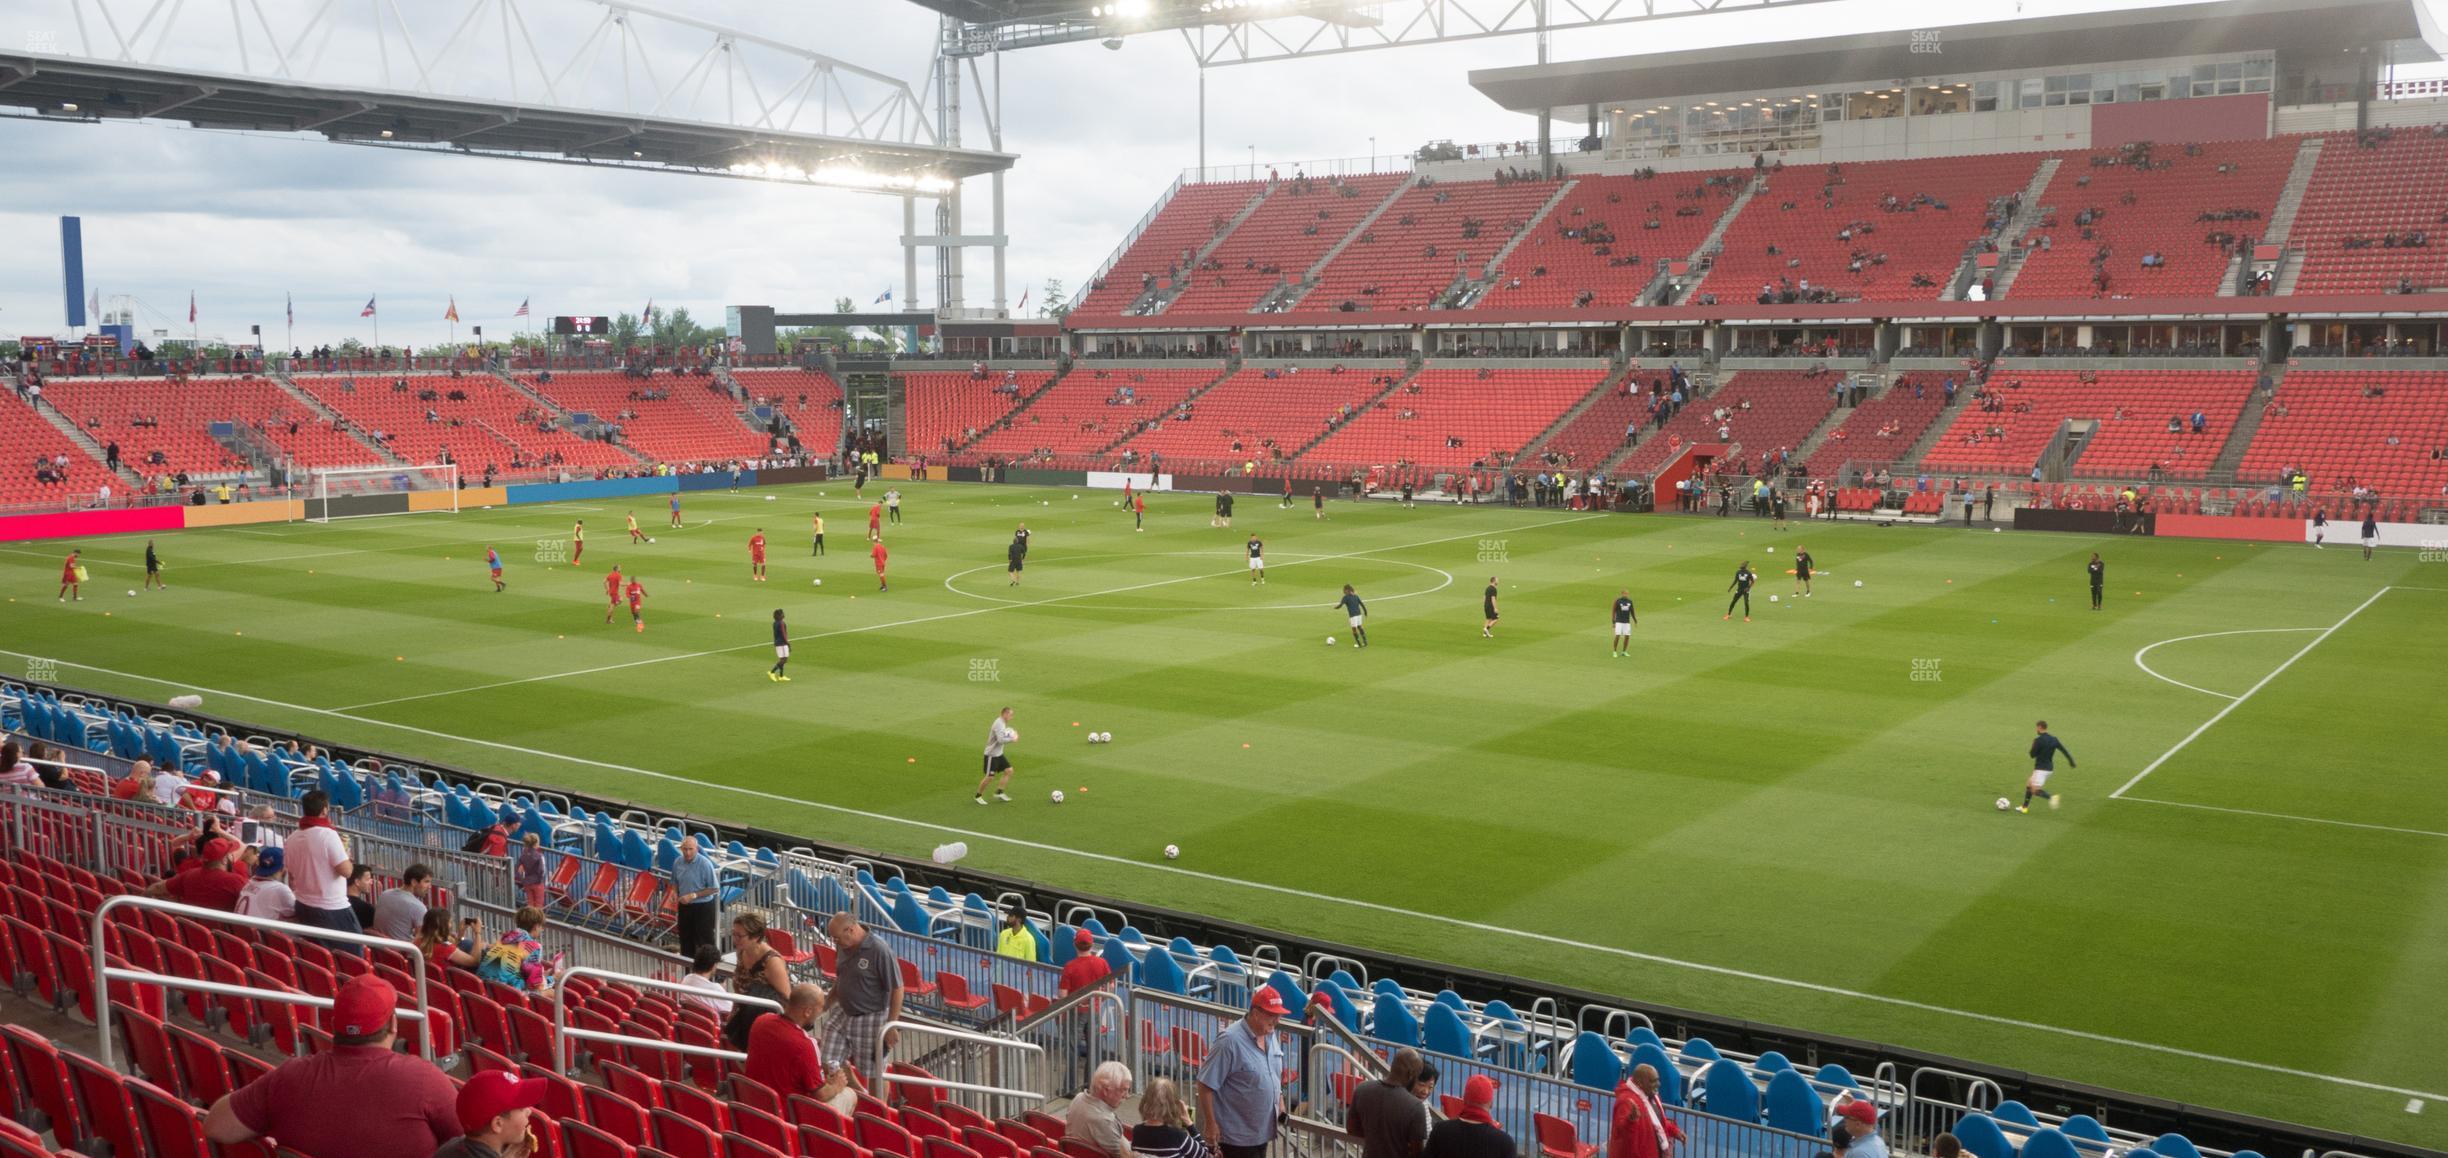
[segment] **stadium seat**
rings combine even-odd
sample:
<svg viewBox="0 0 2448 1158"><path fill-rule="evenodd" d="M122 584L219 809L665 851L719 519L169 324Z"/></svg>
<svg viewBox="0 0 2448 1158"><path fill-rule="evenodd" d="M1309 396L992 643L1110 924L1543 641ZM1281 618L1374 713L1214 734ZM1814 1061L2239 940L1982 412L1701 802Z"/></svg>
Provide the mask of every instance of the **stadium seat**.
<svg viewBox="0 0 2448 1158"><path fill-rule="evenodd" d="M1994 1119L1985 1113L1973 1112L1960 1117L1952 1131L1967 1152L1979 1158L2016 1158L2016 1148Z"/></svg>
<svg viewBox="0 0 2448 1158"><path fill-rule="evenodd" d="M1551 179L1517 181L1420 181L1404 191L1320 270L1316 285L1294 306L1294 314L1410 313L1430 310L1459 281L1482 278L1490 258L1518 236L1527 236L1545 204L1564 187ZM1229 269L1204 276L1230 277Z"/></svg>
<svg viewBox="0 0 2448 1158"><path fill-rule="evenodd" d="M1597 1144L1580 1142L1573 1123L1565 1119L1542 1113L1533 1113L1533 1133L1542 1158L1593 1158L1600 1148Z"/></svg>
<svg viewBox="0 0 2448 1158"><path fill-rule="evenodd" d="M1189 285L1162 311L1166 315L1249 312L1280 285L1300 280L1326 252L1352 234L1354 228L1408 179L1408 174L1365 174L1274 183L1254 212L1223 238L1209 258L1210 268L1190 272ZM1107 287L1134 294L1134 287L1118 284L1109 274Z"/></svg>
<svg viewBox="0 0 2448 1158"><path fill-rule="evenodd" d="M1087 285L1070 312L1075 319L1117 319L1141 295L1144 276L1160 286L1169 282L1171 273L1188 265L1184 259L1206 245L1269 186L1265 181L1188 183L1175 190L1144 227L1113 256L1104 272Z"/></svg>
<svg viewBox="0 0 2448 1158"><path fill-rule="evenodd" d="M2024 263L2004 296L2012 300L2160 297L2209 297L2218 292L2232 252L2206 239L2214 231L2252 238L2264 231L2299 150L2296 137L2202 143L2181 146L2159 143L2149 154L2150 166L2092 163L2119 156L2113 149L2066 153L2039 202L2055 214L2055 224L2043 220L2015 242L2023 247ZM2205 212L2240 210L2255 215L2243 220L2203 223ZM2087 227L2075 224L2084 209L2098 210L2101 217ZM2158 253L2166 264L2145 269L2140 260L2147 253ZM2104 247L2107 260L2094 263Z"/></svg>
<svg viewBox="0 0 2448 1158"><path fill-rule="evenodd" d="M1507 255L1486 293L1472 306L1476 309L1561 311L1618 307L1632 303L1667 264L1689 258L1752 178L1747 169L1575 177L1566 197Z"/></svg>
<svg viewBox="0 0 2448 1158"><path fill-rule="evenodd" d="M2081 1154L2069 1138L2056 1128L2037 1128L2025 1138L2018 1152L2018 1158L2081 1158Z"/></svg>
<svg viewBox="0 0 2448 1158"><path fill-rule="evenodd" d="M2292 224L2287 247L2302 253L2301 266L2291 290L2296 295L2389 293L2403 281L2421 293L2448 288L2448 245L2435 240L2423 246L2383 245L2390 234L2432 233L2448 212L2448 138L2409 128L2370 134L2329 134ZM2368 243L2348 248L2349 239Z"/></svg>
<svg viewBox="0 0 2448 1158"><path fill-rule="evenodd" d="M1934 301L1953 278L1967 251L1986 233L1985 218L1990 201L2022 190L2035 174L2043 157L2026 153L1790 166L1765 175L1766 188L1752 197L1726 231L1698 292L1714 293L1723 304L1754 303L1765 283L1832 291L1843 301Z"/></svg>
<svg viewBox="0 0 2448 1158"><path fill-rule="evenodd" d="M1705 1103L1701 1106L1710 1114L1743 1122L1756 1122L1760 1119L1759 1091L1746 1067L1733 1059L1720 1057L1707 1065L1700 1076L1705 1090Z"/></svg>
<svg viewBox="0 0 2448 1158"><path fill-rule="evenodd" d="M1775 1070L1766 1084L1764 1100L1765 1123L1772 1128L1800 1134L1814 1135L1821 1131L1829 1120L1824 1102L1810 1080L1791 1068Z"/></svg>

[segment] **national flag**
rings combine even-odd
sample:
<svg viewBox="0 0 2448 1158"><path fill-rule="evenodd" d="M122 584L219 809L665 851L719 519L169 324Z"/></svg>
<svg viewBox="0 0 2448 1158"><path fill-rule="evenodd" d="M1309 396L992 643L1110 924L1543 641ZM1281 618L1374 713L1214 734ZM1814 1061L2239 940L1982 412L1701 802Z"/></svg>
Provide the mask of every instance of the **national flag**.
<svg viewBox="0 0 2448 1158"><path fill-rule="evenodd" d="M285 293L285 312L288 325L294 326L294 304L292 295Z"/></svg>
<svg viewBox="0 0 2448 1158"><path fill-rule="evenodd" d="M644 308L641 317L643 325L651 326L654 320L655 308L651 298Z"/></svg>
<svg viewBox="0 0 2448 1158"><path fill-rule="evenodd" d="M513 313L512 317L525 317L530 316L529 300L523 299L521 303Z"/></svg>
<svg viewBox="0 0 2448 1158"><path fill-rule="evenodd" d="M198 315L196 297L191 290L191 295L189 317L191 324L198 320Z"/></svg>
<svg viewBox="0 0 2448 1158"><path fill-rule="evenodd" d="M90 297L89 314L94 320L92 324L97 325L101 324L100 315L101 314L98 287L91 291Z"/></svg>
<svg viewBox="0 0 2448 1158"><path fill-rule="evenodd" d="M887 303L892 301L892 292L889 288L873 300L875 304Z"/></svg>
<svg viewBox="0 0 2448 1158"><path fill-rule="evenodd" d="M375 297L370 297L368 302L361 312L361 317L375 317L377 313Z"/></svg>
<svg viewBox="0 0 2448 1158"><path fill-rule="evenodd" d="M460 319L455 306L455 295L451 295L448 299L448 303L446 307L445 320L456 323Z"/></svg>
<svg viewBox="0 0 2448 1158"><path fill-rule="evenodd" d="M1029 300L1030 292L1029 288L1025 288L1015 307L1015 312L1025 311L1026 306Z"/></svg>

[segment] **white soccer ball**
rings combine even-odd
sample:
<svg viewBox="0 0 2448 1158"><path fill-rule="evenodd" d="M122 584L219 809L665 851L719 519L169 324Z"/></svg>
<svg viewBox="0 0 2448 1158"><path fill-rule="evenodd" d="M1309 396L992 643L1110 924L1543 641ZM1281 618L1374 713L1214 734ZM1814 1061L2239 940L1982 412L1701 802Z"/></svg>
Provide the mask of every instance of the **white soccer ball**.
<svg viewBox="0 0 2448 1158"><path fill-rule="evenodd" d="M1121 505L1119 499L1114 499L1112 505L1118 507Z"/></svg>
<svg viewBox="0 0 2448 1158"><path fill-rule="evenodd" d="M1780 596L1772 594L1767 600L1773 604L1780 602Z"/></svg>
<svg viewBox="0 0 2448 1158"><path fill-rule="evenodd" d="M1336 642L1335 637L1331 636L1325 637L1325 644L1328 646L1334 646Z"/></svg>
<svg viewBox="0 0 2448 1158"><path fill-rule="evenodd" d="M764 501L777 501L778 496L768 495L764 497Z"/></svg>
<svg viewBox="0 0 2448 1158"><path fill-rule="evenodd" d="M1058 805L1064 802L1065 796L1061 790L1057 789L1051 792L1050 797L1051 803Z"/></svg>
<svg viewBox="0 0 2448 1158"><path fill-rule="evenodd" d="M2002 527L1992 526L1993 533L2002 533Z"/></svg>
<svg viewBox="0 0 2448 1158"><path fill-rule="evenodd" d="M1098 742L1103 743L1110 743L1113 735L1109 732L1102 732L1098 734Z"/></svg>
<svg viewBox="0 0 2448 1158"><path fill-rule="evenodd" d="M822 578L816 578L812 580L812 585L817 586L822 586Z"/></svg>
<svg viewBox="0 0 2448 1158"><path fill-rule="evenodd" d="M1171 844L1167 844L1164 848L1163 853L1166 859L1171 860L1178 859L1180 853L1177 845Z"/></svg>
<svg viewBox="0 0 2448 1158"><path fill-rule="evenodd" d="M1864 586L1863 581L1859 580L1855 580L1852 585L1856 588L1860 588Z"/></svg>
<svg viewBox="0 0 2448 1158"><path fill-rule="evenodd" d="M1995 807L2002 812L2011 809L2011 803L2008 798L2000 797L1995 802Z"/></svg>

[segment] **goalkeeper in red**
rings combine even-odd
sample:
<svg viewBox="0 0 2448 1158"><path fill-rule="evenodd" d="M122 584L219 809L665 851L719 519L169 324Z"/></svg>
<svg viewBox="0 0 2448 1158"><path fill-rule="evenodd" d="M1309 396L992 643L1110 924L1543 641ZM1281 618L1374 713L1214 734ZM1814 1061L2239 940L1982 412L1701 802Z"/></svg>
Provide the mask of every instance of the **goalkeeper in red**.
<svg viewBox="0 0 2448 1158"><path fill-rule="evenodd" d="M2047 722L2042 720L2036 722L2036 735L2029 752L2034 767L2027 781L2022 804L2015 809L2019 813L2027 813L2032 799L2036 796L2046 800L2051 809L2059 808L2063 796L2049 792L2045 786L2053 773L2053 762L2056 757L2064 756L2070 770L2076 766L2069 749L2054 735L2050 733Z"/></svg>

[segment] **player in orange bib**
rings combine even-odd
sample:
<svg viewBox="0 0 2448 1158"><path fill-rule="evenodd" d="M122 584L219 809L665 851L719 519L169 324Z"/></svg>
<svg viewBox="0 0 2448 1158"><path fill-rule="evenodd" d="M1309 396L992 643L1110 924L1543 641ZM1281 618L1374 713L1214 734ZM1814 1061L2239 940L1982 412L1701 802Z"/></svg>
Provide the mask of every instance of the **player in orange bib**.
<svg viewBox="0 0 2448 1158"><path fill-rule="evenodd" d="M627 528L630 540L633 545L643 541L644 537L639 527L635 514L632 510L627 516Z"/></svg>
<svg viewBox="0 0 2448 1158"><path fill-rule="evenodd" d="M608 606L604 622L612 623L621 598L623 578L616 563L605 579L608 601Z"/></svg>
<svg viewBox="0 0 2448 1158"><path fill-rule="evenodd" d="M766 582L766 539L759 527L749 541L749 546L753 581Z"/></svg>
<svg viewBox="0 0 2448 1158"><path fill-rule="evenodd" d="M640 583L633 577L626 583L625 594L636 632L642 633L644 629L642 610L642 603L647 593Z"/></svg>
<svg viewBox="0 0 2448 1158"><path fill-rule="evenodd" d="M879 582L879 591L889 590L886 578L886 572L888 553L884 544L878 538L871 547L871 556Z"/></svg>
<svg viewBox="0 0 2448 1158"><path fill-rule="evenodd" d="M573 529L573 553L571 561L573 566L577 566L583 555L584 543L584 527L583 520L577 520Z"/></svg>

